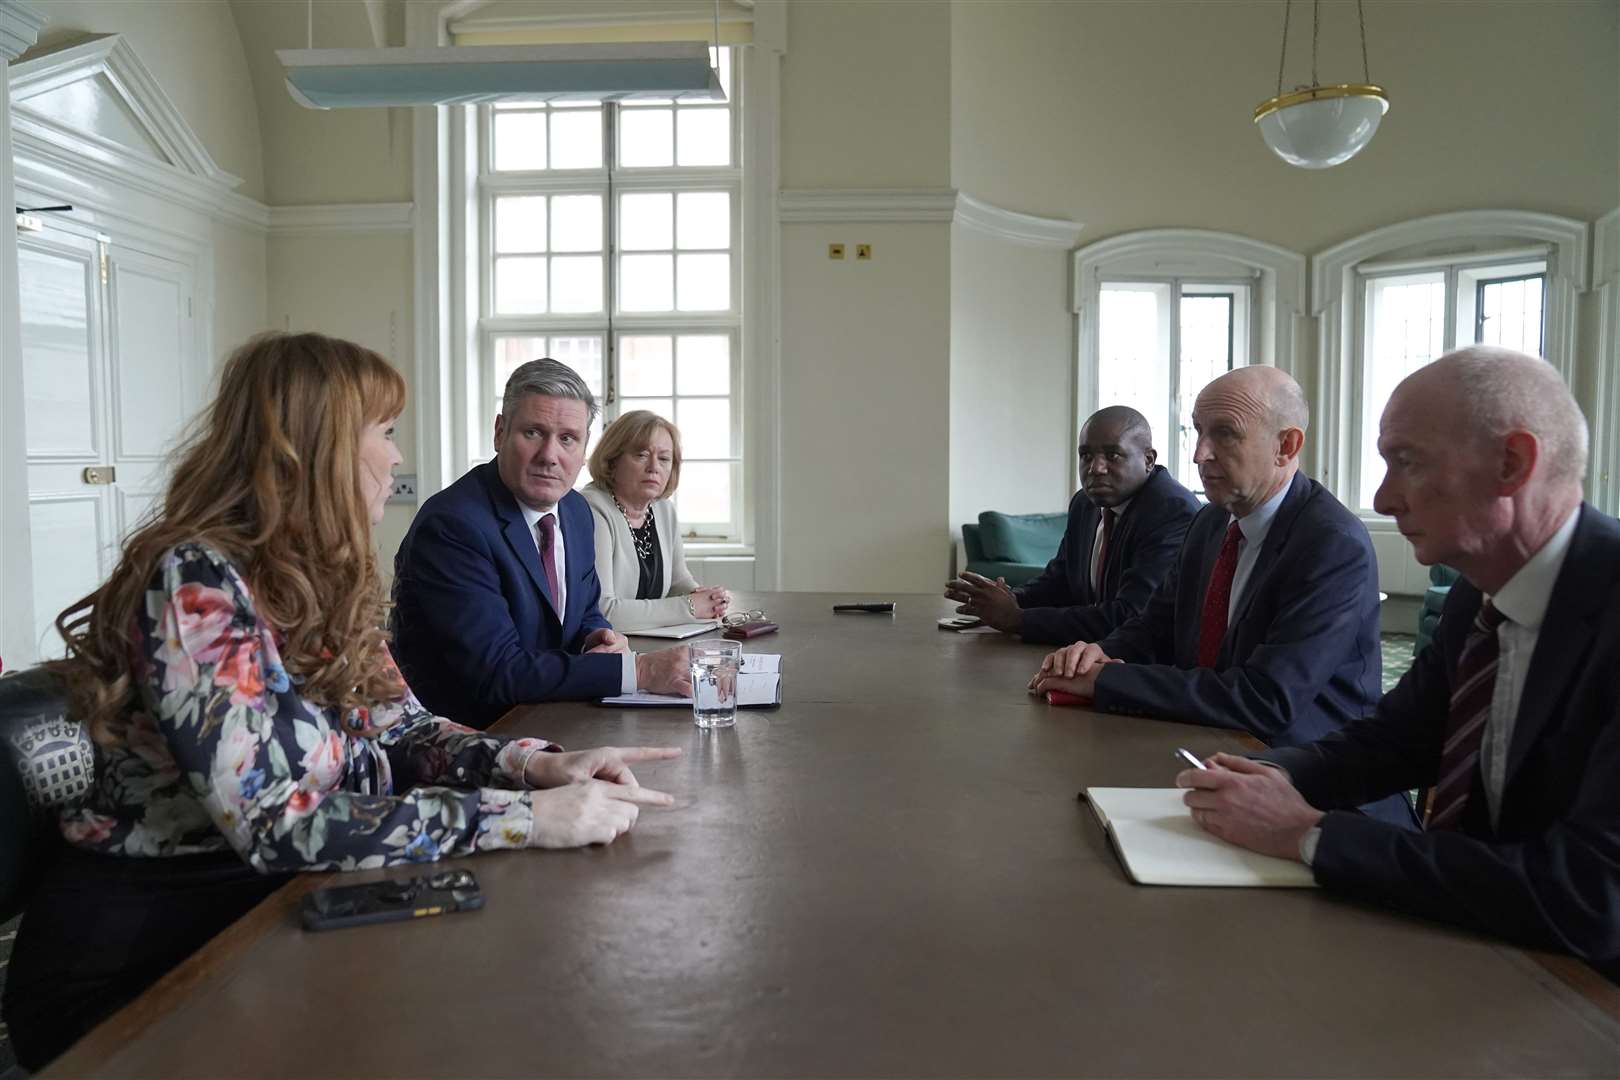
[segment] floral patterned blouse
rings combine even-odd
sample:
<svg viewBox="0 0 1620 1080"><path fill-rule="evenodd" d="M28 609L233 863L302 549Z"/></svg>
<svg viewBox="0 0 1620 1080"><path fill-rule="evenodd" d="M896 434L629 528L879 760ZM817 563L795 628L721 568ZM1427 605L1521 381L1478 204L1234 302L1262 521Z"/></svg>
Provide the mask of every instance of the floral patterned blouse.
<svg viewBox="0 0 1620 1080"><path fill-rule="evenodd" d="M87 850L125 856L170 856L231 850L260 872L370 868L526 845L533 810L522 777L530 754L558 748L542 740L496 738L431 715L408 689L402 699L343 715L304 701L279 656L275 632L257 615L250 591L234 564L209 547L187 543L165 553L148 589L136 647L137 698L96 749L96 778L86 805L63 814L60 828L68 841ZM396 785L422 785L398 795Z"/></svg>

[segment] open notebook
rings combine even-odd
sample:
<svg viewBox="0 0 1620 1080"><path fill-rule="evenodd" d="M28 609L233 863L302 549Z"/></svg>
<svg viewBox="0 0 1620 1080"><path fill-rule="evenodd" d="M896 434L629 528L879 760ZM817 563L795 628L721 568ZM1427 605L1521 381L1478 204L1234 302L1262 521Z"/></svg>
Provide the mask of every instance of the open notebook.
<svg viewBox="0 0 1620 1080"><path fill-rule="evenodd" d="M1214 837L1196 824L1183 801L1184 788L1114 788L1090 787L1084 794L1109 834L1127 874L1138 884L1188 886L1235 886L1314 887L1312 871L1301 863L1255 853Z"/></svg>
<svg viewBox="0 0 1620 1080"><path fill-rule="evenodd" d="M737 690L739 708L774 708L781 705L781 654L743 654L738 677ZM638 707L691 707L691 697L641 692L604 698L599 703L605 706Z"/></svg>
<svg viewBox="0 0 1620 1080"><path fill-rule="evenodd" d="M673 639L677 640L692 637L717 629L721 624L716 620L708 620L670 626L650 628L625 632L628 636Z"/></svg>

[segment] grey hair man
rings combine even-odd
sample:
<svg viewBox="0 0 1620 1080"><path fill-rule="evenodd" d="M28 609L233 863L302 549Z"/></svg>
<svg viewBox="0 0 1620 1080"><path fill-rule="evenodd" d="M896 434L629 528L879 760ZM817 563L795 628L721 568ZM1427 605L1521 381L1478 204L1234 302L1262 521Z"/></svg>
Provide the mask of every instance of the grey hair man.
<svg viewBox="0 0 1620 1080"><path fill-rule="evenodd" d="M1464 575L1450 591L1436 637L1372 714L1313 744L1259 754L1262 764L1225 754L1178 777L1196 821L1215 835L1260 852L1307 862L1319 883L1363 900L1491 933L1524 945L1571 952L1620 982L1620 737L1620 544L1620 523L1581 501L1588 440L1586 420L1554 369L1538 357L1477 345L1446 355L1399 384L1383 414L1378 441L1387 471L1373 503L1408 537L1420 562L1451 564ZM1427 788L1423 832L1403 832L1343 810L1359 801L1412 788Z"/></svg>
<svg viewBox="0 0 1620 1080"><path fill-rule="evenodd" d="M410 685L433 712L483 728L516 705L549 700L603 697L636 690L688 693L688 649L681 647L635 655L599 611L600 586L594 566L594 521L585 499L574 491L598 405L576 371L545 357L522 364L508 379L493 434L494 461L476 467L423 504L396 556L392 624L396 656Z"/></svg>

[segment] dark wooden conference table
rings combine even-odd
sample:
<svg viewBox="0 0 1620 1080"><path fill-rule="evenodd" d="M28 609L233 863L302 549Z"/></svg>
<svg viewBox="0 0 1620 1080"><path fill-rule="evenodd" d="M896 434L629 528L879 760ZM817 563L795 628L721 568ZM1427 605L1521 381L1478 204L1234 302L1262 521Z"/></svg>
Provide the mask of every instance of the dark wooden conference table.
<svg viewBox="0 0 1620 1080"><path fill-rule="evenodd" d="M1526 952L1455 930L1354 905L1316 890L1143 888L1128 881L1079 791L1084 786L1170 786L1178 744L1202 754L1246 745L1229 732L1045 706L1022 690L1044 651L1001 636L942 633L934 623L952 607L938 596L742 595L784 627L744 649L784 654L784 705L775 712L743 712L734 730L699 732L687 710L614 710L569 703L514 709L496 730L553 738L574 749L602 744L683 746L683 758L638 769L641 782L675 794L677 809L643 813L635 830L610 846L570 852L519 852L459 860L478 873L488 904L481 912L319 934L298 928L298 897L329 878L310 874L281 891L61 1058L46 1075L118 1077L915 1076L1615 1076L1620 1073L1620 1017L1611 988L1581 964ZM832 615L831 604L852 599L898 599L895 615ZM345 883L418 872L409 868L345 876Z"/></svg>

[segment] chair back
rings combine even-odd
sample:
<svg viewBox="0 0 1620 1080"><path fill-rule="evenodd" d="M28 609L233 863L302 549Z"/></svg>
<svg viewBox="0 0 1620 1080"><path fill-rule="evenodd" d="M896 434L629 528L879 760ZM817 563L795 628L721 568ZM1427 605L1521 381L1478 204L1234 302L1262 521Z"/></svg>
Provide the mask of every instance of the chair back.
<svg viewBox="0 0 1620 1080"><path fill-rule="evenodd" d="M57 823L61 812L83 802L92 787L95 757L87 729L68 715L66 692L56 675L40 667L0 677L0 922L7 921L24 908L41 871L62 843Z"/></svg>

